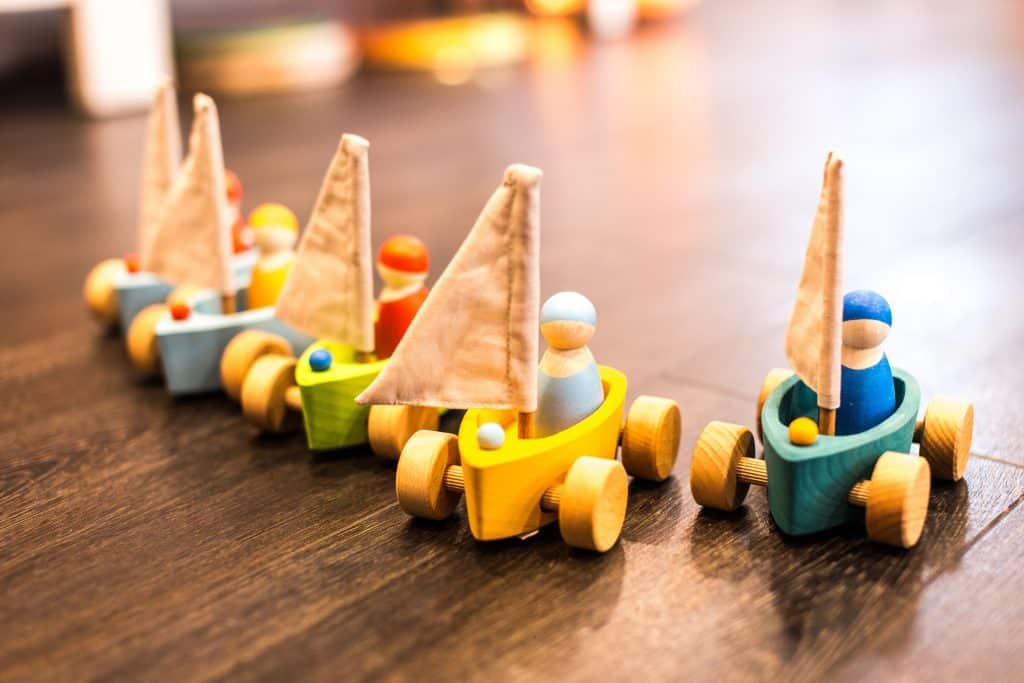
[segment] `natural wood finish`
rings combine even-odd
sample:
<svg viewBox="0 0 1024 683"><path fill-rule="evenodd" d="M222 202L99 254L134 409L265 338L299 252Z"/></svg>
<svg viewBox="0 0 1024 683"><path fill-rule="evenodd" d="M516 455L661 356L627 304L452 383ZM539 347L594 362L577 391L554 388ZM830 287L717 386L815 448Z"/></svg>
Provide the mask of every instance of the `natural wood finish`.
<svg viewBox="0 0 1024 683"><path fill-rule="evenodd" d="M652 481L663 481L671 474L678 453L681 435L681 417L678 405L673 400L650 396L639 396L630 407L622 434L621 455L622 463L629 475Z"/></svg>
<svg viewBox="0 0 1024 683"><path fill-rule="evenodd" d="M373 145L375 248L391 231L414 230L432 248L432 282L450 259L502 167L516 159L544 167L542 293L572 288L589 296L601 312L594 356L628 373L631 391L674 398L685 413L679 463L664 485L633 480L620 542L604 555L574 552L551 526L527 541L477 542L460 515L439 524L409 518L395 502L394 466L361 447L313 455L302 435L260 436L222 393L173 400L161 382L137 380L120 335L105 335L83 309L81 283L95 263L133 248L145 119L125 117L94 124L67 114L61 93L36 78L27 93L12 80L0 117L1 290L0 391L0 679L7 681L136 680L476 680L959 681L1017 679L1024 642L1024 561L1024 420L1017 398L1024 380L1020 351L1024 319L1012 313L1024 287L1024 154L1021 7L1011 0L969 4L771 2L705 2L681 21L643 26L635 38L610 46L588 44L572 26L538 25L543 54L527 68L480 76L480 81L452 89L419 77L365 71L340 90L220 102L226 159L245 184L245 207L278 199L304 217L312 206L327 159L343 128L368 136ZM785 363L781 335L793 300L823 147L836 142L848 151L848 283L877 289L891 300L899 329L886 349L892 363L916 373L929 399L937 391L970 398L977 414L970 458L962 482L933 482L925 533L909 553L871 542L857 524L799 539L778 532L761 489L732 514L699 507L688 493L689 458L700 430L714 418L752 427L758 387L768 369ZM442 430L458 429L458 413L442 416Z"/></svg>
<svg viewBox="0 0 1024 683"><path fill-rule="evenodd" d="M223 294L221 298L222 314L232 314L237 312L237 306L236 295L232 294Z"/></svg>
<svg viewBox="0 0 1024 683"><path fill-rule="evenodd" d="M541 508L546 511L553 512L558 512L564 491L564 485L560 484L546 490L542 496L541 501Z"/></svg>
<svg viewBox="0 0 1024 683"><path fill-rule="evenodd" d="M767 486L768 482L767 466L764 460L747 457L741 457L736 464L736 477L739 482L750 485Z"/></svg>
<svg viewBox="0 0 1024 683"><path fill-rule="evenodd" d="M743 502L750 485L737 480L737 469L741 458L753 458L754 452L753 436L747 427L718 421L713 421L706 426L699 436L694 448L690 471L690 481L691 493L698 504L728 511L734 510Z"/></svg>
<svg viewBox="0 0 1024 683"><path fill-rule="evenodd" d="M290 355L269 354L258 358L252 365L244 380L240 396L242 411L246 418L262 430L273 433L293 431L299 427L298 413L288 405L287 397L289 390L296 386L295 377L296 359ZM298 404L301 406L301 395Z"/></svg>
<svg viewBox="0 0 1024 683"><path fill-rule="evenodd" d="M920 537L928 511L928 501L931 488L931 476L928 464L924 458L902 453L886 452L878 460L873 471L865 505L866 513L865 521L869 538L876 541L908 549L915 545Z"/></svg>
<svg viewBox="0 0 1024 683"><path fill-rule="evenodd" d="M566 543L572 546L598 552L606 552L617 542L625 517L628 494L628 480L625 470L618 461L583 456L575 462L568 472L559 498L558 511L560 532Z"/></svg>
<svg viewBox="0 0 1024 683"><path fill-rule="evenodd" d="M763 441L762 420L762 409L768 397L780 383L792 376L792 370L781 368L774 368L768 372L762 383L757 399L755 417L756 432L758 439Z"/></svg>
<svg viewBox="0 0 1024 683"><path fill-rule="evenodd" d="M271 354L291 356L291 347L288 341L279 335L259 330L245 330L234 337L225 349L221 359L220 372L223 389L227 395L237 401L241 400L242 385L253 364L260 357Z"/></svg>
<svg viewBox="0 0 1024 683"><path fill-rule="evenodd" d="M386 459L397 461L405 445L413 434L422 429L436 431L439 425L439 411L434 408L415 406L391 405L378 405L370 407L368 425L369 443L375 454Z"/></svg>
<svg viewBox="0 0 1024 683"><path fill-rule="evenodd" d="M823 408L819 408L818 419L818 425L820 434L828 436L835 435L836 425L836 418L837 412L835 409Z"/></svg>
<svg viewBox="0 0 1024 683"><path fill-rule="evenodd" d="M286 406L292 410L300 413L303 409L301 390L299 386L290 386L285 391L284 398Z"/></svg>
<svg viewBox="0 0 1024 683"><path fill-rule="evenodd" d="M461 496L459 492L450 490L445 485L445 475L448 467L458 464L458 450L456 437L452 434L423 430L414 434L406 444L399 459L395 479L395 489L400 507L410 515L428 519L443 520L452 514Z"/></svg>
<svg viewBox="0 0 1024 683"><path fill-rule="evenodd" d="M535 429L535 413L529 412L520 412L517 417L518 433L520 439L528 439L534 437Z"/></svg>
<svg viewBox="0 0 1024 683"><path fill-rule="evenodd" d="M151 376L159 374L161 370L159 347L156 336L156 327L158 323L167 313L167 304L153 304L140 311L132 322L126 336L126 343L129 356L135 368L144 375Z"/></svg>
<svg viewBox="0 0 1024 683"><path fill-rule="evenodd" d="M951 481L959 481L963 475L969 456L973 433L974 412L972 403L950 397L938 396L929 403L919 429L915 429L915 438L920 444L920 453L929 463L933 477Z"/></svg>
<svg viewBox="0 0 1024 683"><path fill-rule="evenodd" d="M102 261L91 269L85 281L83 288L83 296L88 310L102 323L109 326L116 324L119 314L118 303L114 286L118 276L126 270L124 260L120 258L110 258Z"/></svg>
<svg viewBox="0 0 1024 683"><path fill-rule="evenodd" d="M850 503L859 507L866 507L870 496L871 484L871 480L863 480L852 487L849 493L848 500Z"/></svg>

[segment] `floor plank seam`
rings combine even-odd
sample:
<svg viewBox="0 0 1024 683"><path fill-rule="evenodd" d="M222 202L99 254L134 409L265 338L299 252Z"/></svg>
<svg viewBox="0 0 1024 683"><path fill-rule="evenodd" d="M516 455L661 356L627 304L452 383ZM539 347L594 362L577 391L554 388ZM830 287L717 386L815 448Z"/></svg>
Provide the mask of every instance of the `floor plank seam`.
<svg viewBox="0 0 1024 683"><path fill-rule="evenodd" d="M1024 463L1017 463L993 456L985 454L971 452L970 457L983 459L988 461L1013 467L1024 469Z"/></svg>

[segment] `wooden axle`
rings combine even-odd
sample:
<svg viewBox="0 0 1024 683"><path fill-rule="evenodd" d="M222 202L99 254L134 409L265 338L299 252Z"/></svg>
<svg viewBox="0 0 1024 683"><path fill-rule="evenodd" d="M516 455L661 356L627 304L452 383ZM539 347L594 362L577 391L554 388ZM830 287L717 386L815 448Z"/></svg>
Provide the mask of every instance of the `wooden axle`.
<svg viewBox="0 0 1024 683"><path fill-rule="evenodd" d="M303 408L302 403L300 387L296 385L287 388L284 395L285 405L291 409L298 412L302 412Z"/></svg>
<svg viewBox="0 0 1024 683"><path fill-rule="evenodd" d="M741 457L737 463L736 477L738 482L749 485L768 486L767 466L765 460L748 457ZM870 480L862 480L852 487L847 498L848 502L859 507L866 507L870 494Z"/></svg>
<svg viewBox="0 0 1024 683"><path fill-rule="evenodd" d="M445 489L453 493L460 494L464 493L465 487L463 471L461 465L450 465L446 467L443 478L443 482ZM541 500L541 508L546 511L551 512L557 512L559 509L564 488L563 483L544 490Z"/></svg>

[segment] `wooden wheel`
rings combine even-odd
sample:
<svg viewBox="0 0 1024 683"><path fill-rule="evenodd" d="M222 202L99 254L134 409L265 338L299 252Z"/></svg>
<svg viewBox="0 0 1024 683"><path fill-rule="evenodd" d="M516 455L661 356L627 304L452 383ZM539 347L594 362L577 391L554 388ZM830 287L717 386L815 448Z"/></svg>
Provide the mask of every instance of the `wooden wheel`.
<svg viewBox="0 0 1024 683"><path fill-rule="evenodd" d="M373 405L370 409L368 424L369 441L371 448L376 455L391 460L398 460L408 440L419 430L437 430L439 425L439 411L435 408L400 405Z"/></svg>
<svg viewBox="0 0 1024 683"><path fill-rule="evenodd" d="M930 467L924 458L890 451L883 454L876 463L870 481L866 506L866 524L868 537L876 541L903 548L909 548L915 545L919 539L926 519L930 488Z"/></svg>
<svg viewBox="0 0 1024 683"><path fill-rule="evenodd" d="M296 359L290 356L272 354L260 357L253 364L243 383L240 396L243 413L248 420L265 431L275 433L282 433L295 430L299 425L299 413L288 405L287 396L288 390L296 385L295 374Z"/></svg>
<svg viewBox="0 0 1024 683"><path fill-rule="evenodd" d="M118 303L114 286L119 275L126 271L124 260L119 258L103 260L91 269L85 281L83 289L83 296L88 309L98 320L105 324L112 325L116 323L118 318Z"/></svg>
<svg viewBox="0 0 1024 683"><path fill-rule="evenodd" d="M761 417L764 404L767 400L768 396L784 381L793 375L792 371L787 369L776 368L769 371L763 382L758 396L756 414L755 418L756 430L759 440L763 441L763 434L761 421Z"/></svg>
<svg viewBox="0 0 1024 683"><path fill-rule="evenodd" d="M457 437L451 434L427 430L422 430L413 434L402 450L396 473L396 492L399 504L410 515L429 519L442 520L450 516L458 503L461 494L446 489L444 482L446 469L459 463Z"/></svg>
<svg viewBox="0 0 1024 683"><path fill-rule="evenodd" d="M158 323L167 313L167 304L152 304L141 310L132 321L127 334L127 346L130 358L135 367L147 375L155 375L160 373L160 361L159 348L156 337L156 328Z"/></svg>
<svg viewBox="0 0 1024 683"><path fill-rule="evenodd" d="M571 546L605 553L619 538L625 515L628 496L628 479L624 467L614 460L584 456L574 462L567 475L562 489L558 512L560 531L565 542Z"/></svg>
<svg viewBox="0 0 1024 683"><path fill-rule="evenodd" d="M935 398L928 406L919 432L920 455L927 460L935 477L956 482L962 478L969 456L973 432L973 406L970 402L949 397L940 396Z"/></svg>
<svg viewBox="0 0 1024 683"><path fill-rule="evenodd" d="M749 489L749 485L738 480L737 471L741 458L754 458L754 441L750 430L743 426L717 421L713 421L707 425L699 437L694 449L690 474L691 491L694 498L700 505L727 511L735 510L743 501Z"/></svg>
<svg viewBox="0 0 1024 683"><path fill-rule="evenodd" d="M663 481L671 474L679 449L681 430L681 415L677 404L669 399L650 396L639 396L630 407L623 432L621 454L622 464L629 475L652 481Z"/></svg>
<svg viewBox="0 0 1024 683"><path fill-rule="evenodd" d="M259 330L245 330L234 337L226 347L221 359L220 372L223 387L226 393L235 400L241 400L242 385L253 364L261 357L270 354L289 356L293 353L288 342L282 336Z"/></svg>

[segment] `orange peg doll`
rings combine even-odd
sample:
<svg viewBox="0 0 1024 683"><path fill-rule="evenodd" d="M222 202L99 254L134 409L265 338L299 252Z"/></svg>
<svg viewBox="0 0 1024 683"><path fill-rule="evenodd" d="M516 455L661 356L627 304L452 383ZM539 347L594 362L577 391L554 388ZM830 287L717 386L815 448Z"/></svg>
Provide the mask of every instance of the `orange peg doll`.
<svg viewBox="0 0 1024 683"><path fill-rule="evenodd" d="M388 239L382 246L377 259L378 272L385 284L378 300L378 314L375 326L375 338L376 354L379 359L390 357L427 296L428 289L425 285L429 267L429 256L425 245L418 238L407 235L398 235Z"/></svg>

